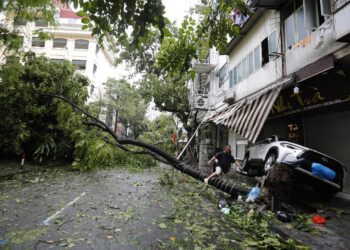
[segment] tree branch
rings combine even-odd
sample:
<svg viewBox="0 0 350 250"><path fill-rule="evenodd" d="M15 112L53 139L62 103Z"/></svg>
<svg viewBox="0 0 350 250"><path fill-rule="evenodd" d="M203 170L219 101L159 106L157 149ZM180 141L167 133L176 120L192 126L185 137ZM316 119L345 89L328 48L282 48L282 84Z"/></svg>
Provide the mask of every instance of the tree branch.
<svg viewBox="0 0 350 250"><path fill-rule="evenodd" d="M125 139L118 138L112 130L103 122L93 116L66 98L60 96L49 94L45 94L48 96L54 97L64 101L68 103L96 122L89 124L98 127L110 134L116 141L119 146L124 145L132 145L140 147L145 149L153 156L159 157L163 159L169 164L173 166L176 169L186 174L191 176L196 179L203 181L207 174L198 171L189 166L185 165L185 163L178 160L173 156L160 149L155 146L138 140L125 138ZM235 187L236 185L227 182L217 177L213 177L209 179L209 184L223 191L232 195L236 195L239 193L247 194L248 190L243 189Z"/></svg>
<svg viewBox="0 0 350 250"><path fill-rule="evenodd" d="M114 143L110 142L107 138L106 142L119 148L127 152L137 155L149 155L153 157L156 160L168 165L172 165L173 164L167 161L162 157L155 153L147 150L148 151L134 151L129 149L123 145L119 144L117 140L116 143ZM103 131L107 132L104 127L97 123L91 122L84 122L85 125L90 126L95 126L102 129Z"/></svg>

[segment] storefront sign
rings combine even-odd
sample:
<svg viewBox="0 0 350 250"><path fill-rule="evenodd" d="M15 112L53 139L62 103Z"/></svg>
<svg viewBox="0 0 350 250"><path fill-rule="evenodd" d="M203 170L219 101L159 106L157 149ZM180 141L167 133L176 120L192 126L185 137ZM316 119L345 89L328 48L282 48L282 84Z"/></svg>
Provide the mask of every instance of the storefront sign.
<svg viewBox="0 0 350 250"><path fill-rule="evenodd" d="M295 86L288 87L282 91L279 96L276 100L273 106L270 116L271 117L279 116L302 111L312 109L337 103L348 101L350 100L350 82L343 76L335 74L326 74L328 75L323 75L315 79L311 79L310 81L303 83L299 84L299 93L294 93L293 89Z"/></svg>

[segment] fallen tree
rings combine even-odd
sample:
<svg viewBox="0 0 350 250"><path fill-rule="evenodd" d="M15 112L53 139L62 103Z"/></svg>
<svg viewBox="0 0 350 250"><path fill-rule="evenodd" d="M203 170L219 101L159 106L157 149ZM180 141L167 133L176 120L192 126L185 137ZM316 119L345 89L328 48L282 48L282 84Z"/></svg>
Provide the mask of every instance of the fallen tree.
<svg viewBox="0 0 350 250"><path fill-rule="evenodd" d="M132 154L144 154L152 156L156 160L166 164L172 166L179 171L201 181L208 175L194 169L190 166L186 165L186 162L183 162L159 148L153 145L136 139L126 138L119 138L110 127L108 127L106 123L102 121L98 118L93 116L87 111L77 105L73 102L63 96L52 94L46 94L40 93L40 95L47 96L52 98L56 98L71 105L75 110L81 112L85 116L85 120L84 124L88 126L92 126L96 127L109 134L114 140L114 145L120 149ZM214 177L209 180L209 184L231 195L235 196L238 194L246 194L247 190L236 187L236 185L228 182L216 177ZM128 147L130 146L135 146L144 149L141 151L136 151Z"/></svg>

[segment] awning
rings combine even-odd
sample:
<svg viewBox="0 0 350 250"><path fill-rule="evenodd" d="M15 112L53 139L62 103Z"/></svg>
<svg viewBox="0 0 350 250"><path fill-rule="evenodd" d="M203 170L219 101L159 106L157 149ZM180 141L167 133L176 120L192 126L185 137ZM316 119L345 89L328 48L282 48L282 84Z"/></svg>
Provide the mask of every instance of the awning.
<svg viewBox="0 0 350 250"><path fill-rule="evenodd" d="M217 124L221 124L229 128L229 129L246 138L250 141L254 143L256 140L268 116L275 101L284 85L292 81L292 78L285 78L270 87L251 96L237 102L233 104L221 111L207 118L206 121L211 121Z"/></svg>

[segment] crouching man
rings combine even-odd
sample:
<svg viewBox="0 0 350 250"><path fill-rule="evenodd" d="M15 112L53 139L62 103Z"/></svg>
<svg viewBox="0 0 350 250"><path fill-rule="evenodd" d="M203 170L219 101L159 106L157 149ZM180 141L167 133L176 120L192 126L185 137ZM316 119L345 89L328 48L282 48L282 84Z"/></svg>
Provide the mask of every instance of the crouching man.
<svg viewBox="0 0 350 250"><path fill-rule="evenodd" d="M208 161L208 165L215 161L216 163L215 167L215 171L206 178L204 178L204 182L208 184L209 179L215 176L219 176L223 173L228 173L231 167L231 163L236 163L240 168L241 166L240 165L231 154L231 147L230 145L226 145L225 147L224 145L223 151L216 154L213 158Z"/></svg>

